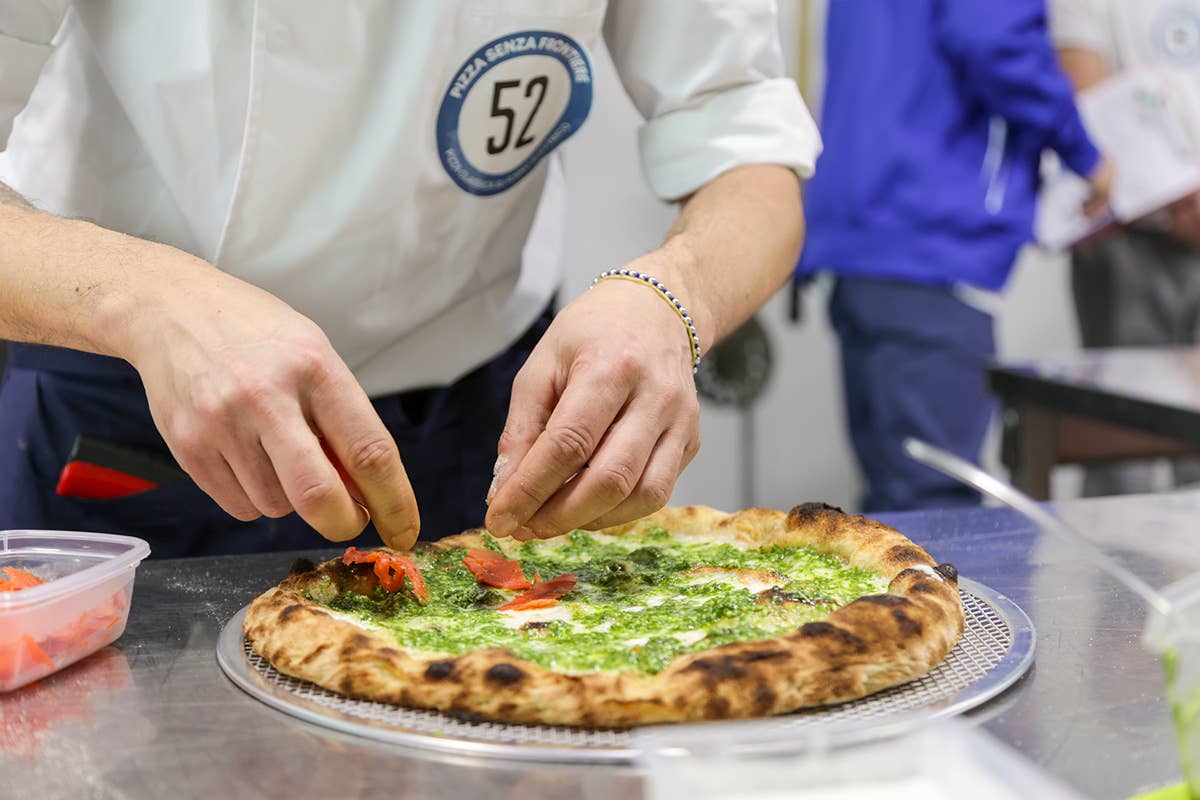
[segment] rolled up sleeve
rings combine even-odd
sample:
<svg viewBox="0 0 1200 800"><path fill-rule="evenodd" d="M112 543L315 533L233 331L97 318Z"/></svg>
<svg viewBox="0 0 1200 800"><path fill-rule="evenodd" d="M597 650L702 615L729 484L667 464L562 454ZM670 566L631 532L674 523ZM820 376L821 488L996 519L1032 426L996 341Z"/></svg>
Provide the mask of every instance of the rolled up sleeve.
<svg viewBox="0 0 1200 800"><path fill-rule="evenodd" d="M1049 0L1047 6L1051 35L1058 48L1076 48L1088 50L1101 54L1107 58L1113 49L1106 26L1107 10L1103 3L1096 0Z"/></svg>
<svg viewBox="0 0 1200 800"><path fill-rule="evenodd" d="M811 175L821 147L819 134L794 81L784 76L775 3L763 0L616 0L610 4L605 29L607 43L624 86L646 121L638 134L643 166L652 189L665 200L675 200L690 194L725 171L745 164L766 163L788 166L804 179Z"/></svg>
<svg viewBox="0 0 1200 800"><path fill-rule="evenodd" d="M4 0L0 5L0 150L5 149L15 118L28 102L44 66L53 50L52 41L60 26L69 4L69 0Z"/></svg>

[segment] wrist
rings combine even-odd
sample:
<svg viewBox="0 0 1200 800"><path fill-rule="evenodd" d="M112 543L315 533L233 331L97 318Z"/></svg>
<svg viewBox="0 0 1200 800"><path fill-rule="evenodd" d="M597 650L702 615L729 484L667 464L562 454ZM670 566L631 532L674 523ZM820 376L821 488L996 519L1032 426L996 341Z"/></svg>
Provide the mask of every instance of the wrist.
<svg viewBox="0 0 1200 800"><path fill-rule="evenodd" d="M184 320L191 316L190 310L202 305L203 273L217 271L200 259L176 248L104 229L97 229L101 232L97 255L109 261L111 279L94 304L93 325L99 351L124 359L138 368L151 351L161 351L168 346L164 338L171 327L194 328Z"/></svg>
<svg viewBox="0 0 1200 800"><path fill-rule="evenodd" d="M687 311L694 325L702 352L708 352L717 338L716 324L710 307L705 301L698 284L699 260L682 239L676 235L662 246L631 266L654 276L669 289Z"/></svg>
<svg viewBox="0 0 1200 800"><path fill-rule="evenodd" d="M158 311L149 296L148 285L153 282L147 256L151 255L153 244L84 222L71 222L80 227L80 238L94 241L94 259L105 262L103 271L108 277L95 297L90 330L97 351L133 362L138 333L144 328L144 319ZM91 226L92 230L84 230L82 226Z"/></svg>
<svg viewBox="0 0 1200 800"><path fill-rule="evenodd" d="M605 281L618 281L638 284L652 290L664 303L655 303L656 308L669 312L670 316L683 324L683 330L687 344L686 352L688 362L694 373L697 369L702 355L700 340L695 324L686 307L664 283L656 277L631 268L615 268L601 273L592 281L592 288Z"/></svg>

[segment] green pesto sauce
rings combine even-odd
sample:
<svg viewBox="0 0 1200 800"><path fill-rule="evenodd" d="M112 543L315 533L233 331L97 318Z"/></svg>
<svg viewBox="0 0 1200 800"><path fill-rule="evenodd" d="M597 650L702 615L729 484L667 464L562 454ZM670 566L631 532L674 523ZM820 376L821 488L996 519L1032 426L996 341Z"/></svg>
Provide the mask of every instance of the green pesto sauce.
<svg viewBox="0 0 1200 800"><path fill-rule="evenodd" d="M1200 733L1200 688L1193 687L1188 688L1178 685L1179 671L1179 653L1173 649L1166 649L1162 655L1165 683L1170 704L1185 783L1193 793L1200 788L1200 774L1196 770L1195 755L1197 747L1196 740Z"/></svg>
<svg viewBox="0 0 1200 800"><path fill-rule="evenodd" d="M429 653L456 655L478 648L500 647L541 666L570 672L620 670L659 671L680 654L733 642L772 637L819 619L860 596L886 592L886 580L807 547L784 546L745 551L731 545L677 542L659 528L642 535L611 537L578 531L554 540L502 544L486 536L485 546L518 560L530 580L538 573L546 580L569 571L580 581L550 612L536 611L535 624L524 628L503 624L510 614L493 610L518 593L479 585L463 564L464 549L419 553L416 558L428 585L430 600L423 607L404 592L392 594L377 588L371 597L350 593L337 596L326 605L391 632L402 646ZM732 582L702 582L687 572L697 567L764 570L791 578L771 597L761 597L750 589Z"/></svg>

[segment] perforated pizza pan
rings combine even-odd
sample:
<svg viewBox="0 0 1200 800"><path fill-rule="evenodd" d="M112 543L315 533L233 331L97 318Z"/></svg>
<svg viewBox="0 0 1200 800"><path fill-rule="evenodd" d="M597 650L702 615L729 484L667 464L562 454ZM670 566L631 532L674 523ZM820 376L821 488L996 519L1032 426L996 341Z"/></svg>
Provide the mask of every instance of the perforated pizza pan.
<svg viewBox="0 0 1200 800"><path fill-rule="evenodd" d="M242 632L244 608L225 625L218 640L217 659L226 676L251 696L281 711L311 723L375 740L459 754L498 758L579 763L630 763L640 754L637 729L594 729L465 721L434 711L418 710L344 697L277 671L252 650ZM1036 636L1031 620L1014 602L984 586L964 578L959 581L966 619L964 634L944 662L924 677L859 700L772 718L775 737L853 728L860 736L863 731L926 715L931 717L957 714L986 702L1016 682L1033 662ZM714 728L734 723L712 722Z"/></svg>

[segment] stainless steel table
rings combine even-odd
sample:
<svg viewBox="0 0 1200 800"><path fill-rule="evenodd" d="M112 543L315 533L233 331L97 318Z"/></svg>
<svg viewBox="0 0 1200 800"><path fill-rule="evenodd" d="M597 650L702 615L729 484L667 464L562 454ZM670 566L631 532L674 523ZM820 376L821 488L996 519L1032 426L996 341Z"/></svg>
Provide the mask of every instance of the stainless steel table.
<svg viewBox="0 0 1200 800"><path fill-rule="evenodd" d="M0 797L79 798L299 797L478 798L638 798L644 782L633 768L509 764L448 758L341 737L270 710L232 687L215 664L214 649L220 625L256 594L281 577L297 553L146 562L139 573L129 627L118 644L38 685L0 697ZM1119 798L1178 779L1179 767L1157 659L1142 650L1140 639L1145 613L1134 598L1071 551L1037 534L1021 519L999 508L890 515L887 520L967 575L1011 596L1030 614L1039 630L1037 662L1025 680L972 714L986 729L1089 797ZM1162 585L1200 567L1200 493L1074 502L1062 506L1065 516L1112 549L1153 584Z"/></svg>

